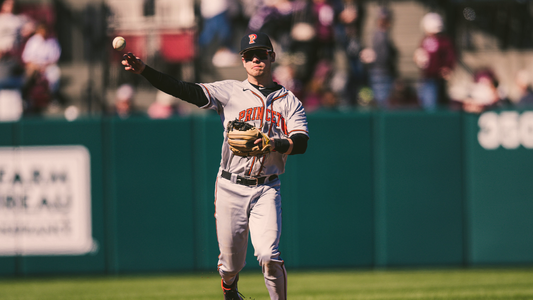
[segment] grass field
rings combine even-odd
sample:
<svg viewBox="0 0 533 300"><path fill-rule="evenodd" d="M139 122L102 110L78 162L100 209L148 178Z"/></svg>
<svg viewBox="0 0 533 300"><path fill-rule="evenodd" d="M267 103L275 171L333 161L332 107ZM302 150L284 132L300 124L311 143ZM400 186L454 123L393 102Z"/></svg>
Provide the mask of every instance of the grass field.
<svg viewBox="0 0 533 300"><path fill-rule="evenodd" d="M496 299L533 299L533 268L523 269L407 270L387 271L345 271L289 272L289 291L288 298L292 300L371 299L481 299L485 300ZM0 300L70 300L85 299L90 300L137 299L149 300L186 299L223 299L219 284L220 280L216 272L181 275L93 277L0 279ZM261 274L257 272L242 273L239 284L240 290L248 299L269 299Z"/></svg>

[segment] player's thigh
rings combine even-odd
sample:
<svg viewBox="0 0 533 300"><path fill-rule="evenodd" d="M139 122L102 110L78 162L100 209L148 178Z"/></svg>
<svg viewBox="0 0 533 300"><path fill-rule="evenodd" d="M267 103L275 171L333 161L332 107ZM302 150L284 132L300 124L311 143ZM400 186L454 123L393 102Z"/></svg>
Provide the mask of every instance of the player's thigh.
<svg viewBox="0 0 533 300"><path fill-rule="evenodd" d="M282 212L280 191L278 186L266 187L264 192L257 200L252 207L250 212L249 223L252 242L256 251L256 255L261 256L269 256L273 258L279 255L278 246L281 233L282 221Z"/></svg>
<svg viewBox="0 0 533 300"><path fill-rule="evenodd" d="M240 248L247 244L248 234L248 209L250 201L250 196L246 194L245 187L231 183L225 179L218 179L216 187L215 198L215 212L217 235L218 240L221 250L228 248L225 251L233 252L232 248Z"/></svg>

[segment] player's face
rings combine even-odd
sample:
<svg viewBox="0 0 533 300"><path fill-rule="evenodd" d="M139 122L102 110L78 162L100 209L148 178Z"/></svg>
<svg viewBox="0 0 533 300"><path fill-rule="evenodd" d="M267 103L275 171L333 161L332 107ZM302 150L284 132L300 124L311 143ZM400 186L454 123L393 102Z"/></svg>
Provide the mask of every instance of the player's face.
<svg viewBox="0 0 533 300"><path fill-rule="evenodd" d="M254 49L245 52L242 56L242 61L244 66L246 70L249 75L257 78L271 75L271 65L275 60L275 53L269 50L265 49Z"/></svg>

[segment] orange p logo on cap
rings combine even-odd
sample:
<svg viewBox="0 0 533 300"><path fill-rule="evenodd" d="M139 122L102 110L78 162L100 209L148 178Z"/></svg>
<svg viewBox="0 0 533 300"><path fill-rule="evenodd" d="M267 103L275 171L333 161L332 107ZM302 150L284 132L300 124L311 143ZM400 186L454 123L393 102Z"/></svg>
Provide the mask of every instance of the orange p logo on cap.
<svg viewBox="0 0 533 300"><path fill-rule="evenodd" d="M261 48L265 48L272 51L273 49L272 44L269 37L265 33L257 32L247 32L247 34L243 35L240 42L240 54L250 49Z"/></svg>
<svg viewBox="0 0 533 300"><path fill-rule="evenodd" d="M249 44L254 44L255 42L255 38L256 40L257 36L256 34L251 34L247 37L249 37Z"/></svg>

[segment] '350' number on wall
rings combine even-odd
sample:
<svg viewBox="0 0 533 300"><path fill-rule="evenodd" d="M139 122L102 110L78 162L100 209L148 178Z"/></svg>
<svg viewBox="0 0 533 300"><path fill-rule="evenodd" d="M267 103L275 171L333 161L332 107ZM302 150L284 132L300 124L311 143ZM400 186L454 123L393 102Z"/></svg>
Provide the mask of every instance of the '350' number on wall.
<svg viewBox="0 0 533 300"><path fill-rule="evenodd" d="M497 149L500 145L507 149L516 149L521 145L526 148L533 149L533 111L524 112L522 114L512 111L498 113L492 112L486 112L481 115L478 120L478 124L480 128L478 135L479 144L486 149Z"/></svg>

